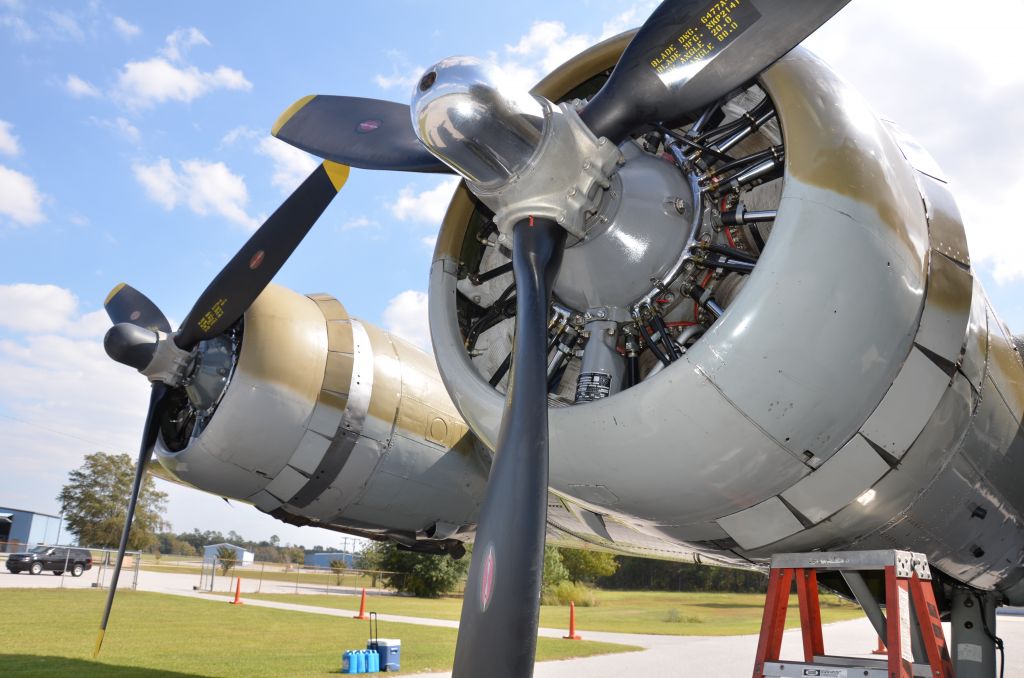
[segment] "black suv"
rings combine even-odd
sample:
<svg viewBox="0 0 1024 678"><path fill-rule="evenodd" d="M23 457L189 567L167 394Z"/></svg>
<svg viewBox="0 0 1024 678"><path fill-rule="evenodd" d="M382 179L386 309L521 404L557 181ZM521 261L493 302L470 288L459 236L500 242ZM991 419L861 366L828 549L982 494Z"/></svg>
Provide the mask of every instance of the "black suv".
<svg viewBox="0 0 1024 678"><path fill-rule="evenodd" d="M50 571L57 575L63 574L66 568L74 577L81 576L84 571L91 569L92 565L91 553L86 549L46 546L36 546L25 552L10 554L6 562L6 567L11 573L16 574L26 570L34 575L39 574L44 571Z"/></svg>

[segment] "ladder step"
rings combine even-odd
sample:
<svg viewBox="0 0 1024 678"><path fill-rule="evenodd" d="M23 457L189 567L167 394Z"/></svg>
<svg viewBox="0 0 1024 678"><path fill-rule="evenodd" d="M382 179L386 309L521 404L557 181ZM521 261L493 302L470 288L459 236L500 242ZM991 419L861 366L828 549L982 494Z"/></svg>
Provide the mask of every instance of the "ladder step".
<svg viewBox="0 0 1024 678"><path fill-rule="evenodd" d="M822 657L816 659L831 660L829 663L783 662L766 662L764 666L764 678L888 678L888 671L885 661L855 658ZM913 664L913 678L931 678L933 674L929 666L922 664ZM846 660L841 664L833 664L831 661Z"/></svg>

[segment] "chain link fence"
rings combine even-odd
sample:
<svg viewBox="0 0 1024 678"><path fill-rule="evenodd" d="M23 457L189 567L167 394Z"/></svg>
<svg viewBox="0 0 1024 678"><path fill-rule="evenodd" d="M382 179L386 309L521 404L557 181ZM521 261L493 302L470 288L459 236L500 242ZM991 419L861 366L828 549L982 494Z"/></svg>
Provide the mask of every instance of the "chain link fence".
<svg viewBox="0 0 1024 678"><path fill-rule="evenodd" d="M92 579L91 587L103 589L108 585L116 563L117 549L55 544L27 544L22 541L0 542L0 556L5 562L7 573L45 574L62 576L59 587L64 588L64 576L79 576ZM129 584L133 590L137 589L139 573L142 563L142 553L135 551L126 552L119 587ZM80 575L75 575L77 565L81 566Z"/></svg>
<svg viewBox="0 0 1024 678"><path fill-rule="evenodd" d="M347 568L261 562L244 562L240 560L219 557L195 563L181 563L177 566L183 571L190 570L194 572L198 566L199 583L193 588L198 591L215 592L234 592L237 578L241 579L243 590L252 593L311 593L349 595L359 595L365 587L368 593L392 593L402 587L404 573Z"/></svg>

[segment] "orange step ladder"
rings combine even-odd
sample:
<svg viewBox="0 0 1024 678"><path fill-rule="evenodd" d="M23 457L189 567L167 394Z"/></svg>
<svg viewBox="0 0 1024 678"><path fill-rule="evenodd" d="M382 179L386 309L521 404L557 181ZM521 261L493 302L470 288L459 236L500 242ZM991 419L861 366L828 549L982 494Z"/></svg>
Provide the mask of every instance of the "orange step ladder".
<svg viewBox="0 0 1024 678"><path fill-rule="evenodd" d="M923 554L897 550L823 552L776 554L772 559L768 589L752 678L803 678L807 676L853 676L869 678L912 678L918 675L934 678L955 678L936 603L927 560ZM825 654L818 595L817 572L822 570L855 572L884 570L887 659L878 659L830 656ZM779 659L791 587L794 579L796 583L804 653L803 661L785 661ZM914 664L912 645L912 611L920 627L923 649L927 664Z"/></svg>

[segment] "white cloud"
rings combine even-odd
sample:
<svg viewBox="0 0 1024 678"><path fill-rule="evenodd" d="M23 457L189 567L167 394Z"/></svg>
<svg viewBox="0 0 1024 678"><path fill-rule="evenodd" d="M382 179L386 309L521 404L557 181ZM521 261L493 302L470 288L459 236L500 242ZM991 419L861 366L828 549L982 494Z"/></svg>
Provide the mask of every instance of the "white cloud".
<svg viewBox="0 0 1024 678"><path fill-rule="evenodd" d="M418 81L425 69L423 67L415 66L406 71L400 71L398 66L394 66L391 75L378 74L374 76L374 82L383 89L387 89L398 88L411 91Z"/></svg>
<svg viewBox="0 0 1024 678"><path fill-rule="evenodd" d="M396 202L388 207L395 217L402 221L417 221L438 224L442 221L459 181L459 177L449 177L444 179L433 188L418 193L411 185L402 189Z"/></svg>
<svg viewBox="0 0 1024 678"><path fill-rule="evenodd" d="M140 139L141 135L137 127L136 127L123 117L119 117L114 120L113 126L117 131L130 141L137 143Z"/></svg>
<svg viewBox="0 0 1024 678"><path fill-rule="evenodd" d="M12 222L22 225L32 225L43 221L44 217L42 209L43 197L32 178L19 172L0 165L0 214L9 218Z"/></svg>
<svg viewBox="0 0 1024 678"><path fill-rule="evenodd" d="M341 230L345 231L367 229L374 229L379 227L380 223L365 216L359 216L348 220L341 225Z"/></svg>
<svg viewBox="0 0 1024 678"><path fill-rule="evenodd" d="M113 16L112 23L115 30L123 37L129 39L138 36L141 32L141 28L134 24L119 16Z"/></svg>
<svg viewBox="0 0 1024 678"><path fill-rule="evenodd" d="M0 154L15 156L19 154L21 150L18 141L18 137L12 133L13 125L6 121L0 119Z"/></svg>
<svg viewBox="0 0 1024 678"><path fill-rule="evenodd" d="M262 138L258 146L258 151L272 160L274 167L274 173L272 177L272 184L280 189L283 194L290 194L316 168L319 162L316 158L305 152L273 137Z"/></svg>
<svg viewBox="0 0 1024 678"><path fill-rule="evenodd" d="M222 138L220 142L222 146L230 145L241 139L250 139L258 137L261 133L257 130L245 125L241 125L228 131Z"/></svg>
<svg viewBox="0 0 1024 678"><path fill-rule="evenodd" d="M90 120L97 125L112 131L133 143L138 143L141 139L141 132L129 121L123 117L118 117L113 120L95 118L91 116Z"/></svg>
<svg viewBox="0 0 1024 678"><path fill-rule="evenodd" d="M172 61L181 61L190 49L195 46L206 45L210 44L207 38L195 27L191 27L186 29L177 29L166 37L166 47L161 50L162 54Z"/></svg>
<svg viewBox="0 0 1024 678"><path fill-rule="evenodd" d="M110 323L101 309L83 313L72 291L53 285L15 284L0 286L0 318L11 336L0 341L0 406L0 439L5 440L5 472L0 479L0 492L12 501L47 509L68 471L81 463L81 456L92 451L131 452L136 446L146 402L147 381L132 370L111 361L105 354L100 340ZM42 486L47 488L45 495L30 496Z"/></svg>
<svg viewBox="0 0 1024 678"><path fill-rule="evenodd" d="M163 158L150 165L135 164L133 168L137 181L142 185L148 197L170 211L179 204L185 205L196 214L203 215L215 214L223 217L250 230L255 230L259 225L257 220L247 214L248 193L243 177L233 174L223 162L212 163L199 160L187 160L179 163L180 170L175 170L169 159Z"/></svg>
<svg viewBox="0 0 1024 678"><path fill-rule="evenodd" d="M9 28L13 33L16 40L23 42L29 42L37 38L37 34L22 18L11 15L0 16L0 25Z"/></svg>
<svg viewBox="0 0 1024 678"><path fill-rule="evenodd" d="M428 317L428 298L426 293L413 290L406 290L391 299L383 314L383 322L387 330L413 343L427 351L431 351Z"/></svg>
<svg viewBox="0 0 1024 678"><path fill-rule="evenodd" d="M425 71L425 67L418 65L414 65L400 52L391 49L387 54L391 62L391 74L378 74L373 77L374 82L383 89L399 88L407 93L412 91L414 86Z"/></svg>
<svg viewBox="0 0 1024 678"><path fill-rule="evenodd" d="M80 41L84 39L85 34L75 18L69 12L62 12L50 11L46 13L50 23L49 29L52 35L61 39L69 39Z"/></svg>
<svg viewBox="0 0 1024 678"><path fill-rule="evenodd" d="M78 338L101 337L111 324L103 309L81 314L78 298L68 289L49 284L16 283L0 285L0 327L27 334L44 334L59 333Z"/></svg>
<svg viewBox="0 0 1024 678"><path fill-rule="evenodd" d="M132 61L125 64L118 74L114 95L124 104L132 108L144 108L168 101L189 102L212 91L220 89L247 91L252 88L252 83L247 79L242 71L221 65L211 71L205 71L184 62L187 53L194 46L211 44L197 28L177 29L166 38L166 46L160 50L160 56L141 61Z"/></svg>
<svg viewBox="0 0 1024 678"><path fill-rule="evenodd" d="M77 309L78 300L69 290L52 285L26 284L0 285L0 326L24 332L37 333L55 332L65 327Z"/></svg>
<svg viewBox="0 0 1024 678"><path fill-rule="evenodd" d="M221 66L210 72L201 71L194 66L177 66L162 58L156 57L145 61L127 63L119 73L116 91L118 98L130 107L143 108L168 101L188 102L217 89L249 91L253 86L240 70Z"/></svg>
<svg viewBox="0 0 1024 678"><path fill-rule="evenodd" d="M582 34L570 34L563 23L555 21L538 21L533 24L527 34L515 45L506 45L507 53L540 67L545 74L596 42L595 38Z"/></svg>
<svg viewBox="0 0 1024 678"><path fill-rule="evenodd" d="M73 96L77 98L86 97L99 97L101 93L99 89L87 81L74 74L68 74L65 85L68 92Z"/></svg>
<svg viewBox="0 0 1024 678"><path fill-rule="evenodd" d="M987 27L984 51L964 39L962 6L948 0L905 0L896 4L880 0L854 1L806 41L806 46L828 61L846 79L883 115L895 121L931 152L951 180L950 186L964 217L973 262L989 268L1000 283L1024 279L1024 260L1017 255L1024 246L1024 234L1008 216L1016 213L1024 183L1019 160L1024 153L1024 139L1013 132L1024 118L1024 72L1019 67L1016 27L1024 20L1024 5L1015 0L999 0L985 8L1000 20ZM866 34L873 45L886 45L885 49L863 49Z"/></svg>

